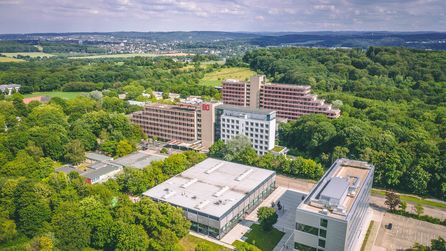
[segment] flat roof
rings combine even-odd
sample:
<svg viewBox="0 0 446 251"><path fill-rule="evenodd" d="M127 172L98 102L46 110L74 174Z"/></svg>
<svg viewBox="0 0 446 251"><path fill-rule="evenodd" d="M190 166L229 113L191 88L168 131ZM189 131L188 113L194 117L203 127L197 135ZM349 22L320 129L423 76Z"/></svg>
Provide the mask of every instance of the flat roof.
<svg viewBox="0 0 446 251"><path fill-rule="evenodd" d="M154 161L162 160L166 158L166 156L154 154L150 154L143 152L136 152L117 159L110 162L114 163L127 167L132 167L136 168L141 169L149 165Z"/></svg>
<svg viewBox="0 0 446 251"><path fill-rule="evenodd" d="M98 169L92 169L85 172L81 174L81 176L92 179L97 178L101 176L117 170L122 169L122 166L120 166L112 164L106 164L105 166Z"/></svg>
<svg viewBox="0 0 446 251"><path fill-rule="evenodd" d="M221 105L216 106L217 109L221 109L234 111L248 113L261 114L266 115L271 114L276 112L275 110L269 109L255 108L239 106L223 104Z"/></svg>
<svg viewBox="0 0 446 251"><path fill-rule="evenodd" d="M86 152L85 154L86 158L92 160L96 161L103 162L111 160L113 160L113 158L106 155L93 152Z"/></svg>
<svg viewBox="0 0 446 251"><path fill-rule="evenodd" d="M342 158L335 161L318 183L313 188L303 202L299 204L298 209L311 212L322 215L326 215L330 217L345 220L349 215L353 207L357 201L358 195L363 191L364 185L373 175L374 166L366 162ZM341 199L344 193L348 191L348 195L335 207L330 208L326 205L321 197L337 199Z"/></svg>
<svg viewBox="0 0 446 251"><path fill-rule="evenodd" d="M275 175L274 171L259 168L217 159L207 158L207 159L147 191L143 193L143 195L184 208L192 210L221 219L235 206L259 186Z"/></svg>

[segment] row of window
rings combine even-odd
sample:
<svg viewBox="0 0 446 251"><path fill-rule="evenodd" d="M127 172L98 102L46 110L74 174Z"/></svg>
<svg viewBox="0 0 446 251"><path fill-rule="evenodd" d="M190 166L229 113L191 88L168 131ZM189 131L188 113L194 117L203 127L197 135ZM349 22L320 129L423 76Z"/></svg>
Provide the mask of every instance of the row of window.
<svg viewBox="0 0 446 251"><path fill-rule="evenodd" d="M325 219L320 219L320 226L323 228L319 228L300 223L296 223L296 230L300 231L320 237L319 238L318 243L318 247L321 248L325 248L326 242L325 237L326 239L327 234L327 230L325 229L328 225L328 221ZM317 251L322 250L313 247L307 246L303 244L295 242L295 248L302 251L311 250Z"/></svg>
<svg viewBox="0 0 446 251"><path fill-rule="evenodd" d="M322 249L319 249L309 246L306 245L298 242L295 242L294 247L296 250L303 251L322 251Z"/></svg>

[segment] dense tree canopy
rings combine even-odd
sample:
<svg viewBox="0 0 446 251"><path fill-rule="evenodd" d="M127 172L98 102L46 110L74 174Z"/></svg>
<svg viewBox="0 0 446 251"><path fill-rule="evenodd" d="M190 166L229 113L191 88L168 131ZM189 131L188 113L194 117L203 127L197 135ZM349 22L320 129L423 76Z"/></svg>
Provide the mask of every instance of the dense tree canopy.
<svg viewBox="0 0 446 251"><path fill-rule="evenodd" d="M399 48L370 48L366 51L354 49L348 50L313 49L297 48L263 49L248 52L243 59L254 69L264 73L275 82L311 85L316 93L321 93L327 100L340 106L342 113L341 118L332 120L320 115L305 116L282 126L279 133L280 143L290 148L292 153L321 162L327 167L337 158L344 157L369 161L375 165L375 185L421 195L432 195L444 199L446 195L446 79L446 53L438 51L421 51Z"/></svg>
<svg viewBox="0 0 446 251"><path fill-rule="evenodd" d="M171 175L178 173L204 159L205 155L194 152L186 152L179 154L173 155L165 160L156 162L142 170L129 168L116 180L110 180L103 184L88 185L75 171L69 174L51 172L42 179L0 176L0 243L0 247L9 250L22 250L27 245L35 245L42 248L53 246L59 250L80 250L86 248L92 248L102 250L181 250L178 241L188 233L191 224L184 216L182 210L168 204L155 202L147 198L143 198L136 202L129 199L127 192L137 195L163 181ZM135 176L140 171L142 179L138 180Z"/></svg>
<svg viewBox="0 0 446 251"><path fill-rule="evenodd" d="M200 85L199 81L207 71L212 71L212 67L219 67L218 65L207 68L195 67L191 69L184 69L184 64L180 62L175 62L171 59L161 58L148 59L150 58L135 57L135 58L76 60L68 60L65 58L53 58L42 60L35 60L19 64L7 63L0 64L0 84L9 84L13 83L20 84L22 93L29 93L35 91L49 91L53 90L74 91L88 91L108 89L118 89L128 92L130 98L136 98L145 89L168 92L178 93L183 96L196 95L202 95L211 97L218 96L218 90L210 86Z"/></svg>

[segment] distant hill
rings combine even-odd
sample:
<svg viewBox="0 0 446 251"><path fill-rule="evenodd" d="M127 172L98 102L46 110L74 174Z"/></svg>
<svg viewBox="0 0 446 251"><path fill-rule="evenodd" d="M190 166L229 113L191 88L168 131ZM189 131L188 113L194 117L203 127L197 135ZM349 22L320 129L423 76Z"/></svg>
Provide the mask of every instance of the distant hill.
<svg viewBox="0 0 446 251"><path fill-rule="evenodd" d="M261 46L279 46L290 45L310 47L345 47L366 48L370 46L397 46L422 49L442 50L446 50L446 33L432 32L309 32L305 33L296 33L277 36L277 35L262 36L257 38L253 38L250 42L251 44Z"/></svg>
<svg viewBox="0 0 446 251"><path fill-rule="evenodd" d="M314 47L323 47L334 48L332 47L367 48L370 46L397 46L421 49L446 50L446 33L442 32L390 32L382 31L370 32L348 31L332 32L334 31L308 32L231 32L209 31L171 32L133 32L100 32L90 33L86 32L72 33L45 33L23 34L0 34L0 40L15 40L23 43L27 43L51 37L60 37L64 39L80 38L86 40L91 37L100 38L99 41L121 40L139 40L155 41L159 43L177 41L177 42L198 43L206 43L230 41L237 41L248 45L264 47L269 46L291 46Z"/></svg>

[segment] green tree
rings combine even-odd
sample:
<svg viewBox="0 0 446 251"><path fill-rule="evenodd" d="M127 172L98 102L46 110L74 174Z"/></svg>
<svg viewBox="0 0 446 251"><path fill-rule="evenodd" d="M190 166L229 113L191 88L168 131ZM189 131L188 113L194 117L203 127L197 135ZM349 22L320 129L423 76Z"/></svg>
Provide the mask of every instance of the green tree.
<svg viewBox="0 0 446 251"><path fill-rule="evenodd" d="M0 218L0 243L9 241L16 237L17 233L16 229L16 225L14 221L13 220L5 219Z"/></svg>
<svg viewBox="0 0 446 251"><path fill-rule="evenodd" d="M134 151L134 147L126 140L123 140L119 141L116 147L116 155L119 157L121 157L129 154Z"/></svg>
<svg viewBox="0 0 446 251"><path fill-rule="evenodd" d="M78 164L85 160L85 151L81 141L76 139L77 140L73 140L64 147L65 149L64 159L68 162L74 164Z"/></svg>
<svg viewBox="0 0 446 251"><path fill-rule="evenodd" d="M134 99L139 96L144 92L144 87L137 83L132 83L128 85L123 87L123 89L126 93L126 98L129 99Z"/></svg>
<svg viewBox="0 0 446 251"><path fill-rule="evenodd" d="M52 228L54 232L56 239L56 247L62 250L79 250L88 246L90 241L90 230L87 223L83 217L82 212L78 209L80 204L69 202L62 204L55 213L52 219Z"/></svg>
<svg viewBox="0 0 446 251"><path fill-rule="evenodd" d="M399 205L401 211L402 210L404 213L406 211L407 207L407 202L403 201L401 201Z"/></svg>
<svg viewBox="0 0 446 251"><path fill-rule="evenodd" d="M424 209L422 205L418 203L415 205L415 211L418 216L422 215L424 213Z"/></svg>
<svg viewBox="0 0 446 251"><path fill-rule="evenodd" d="M141 225L129 224L118 221L114 225L111 231L112 232L113 240L110 246L111 249L116 250L147 250L149 243L149 239L146 233Z"/></svg>
<svg viewBox="0 0 446 251"><path fill-rule="evenodd" d="M276 213L274 208L268 207L261 207L258 209L257 216L259 221L262 227L265 231L271 231L273 226L277 221L278 217L277 213Z"/></svg>
<svg viewBox="0 0 446 251"><path fill-rule="evenodd" d="M394 192L386 191L385 198L386 196L385 205L387 205L391 211L395 210L398 205L399 205L401 201L400 200L400 196Z"/></svg>

